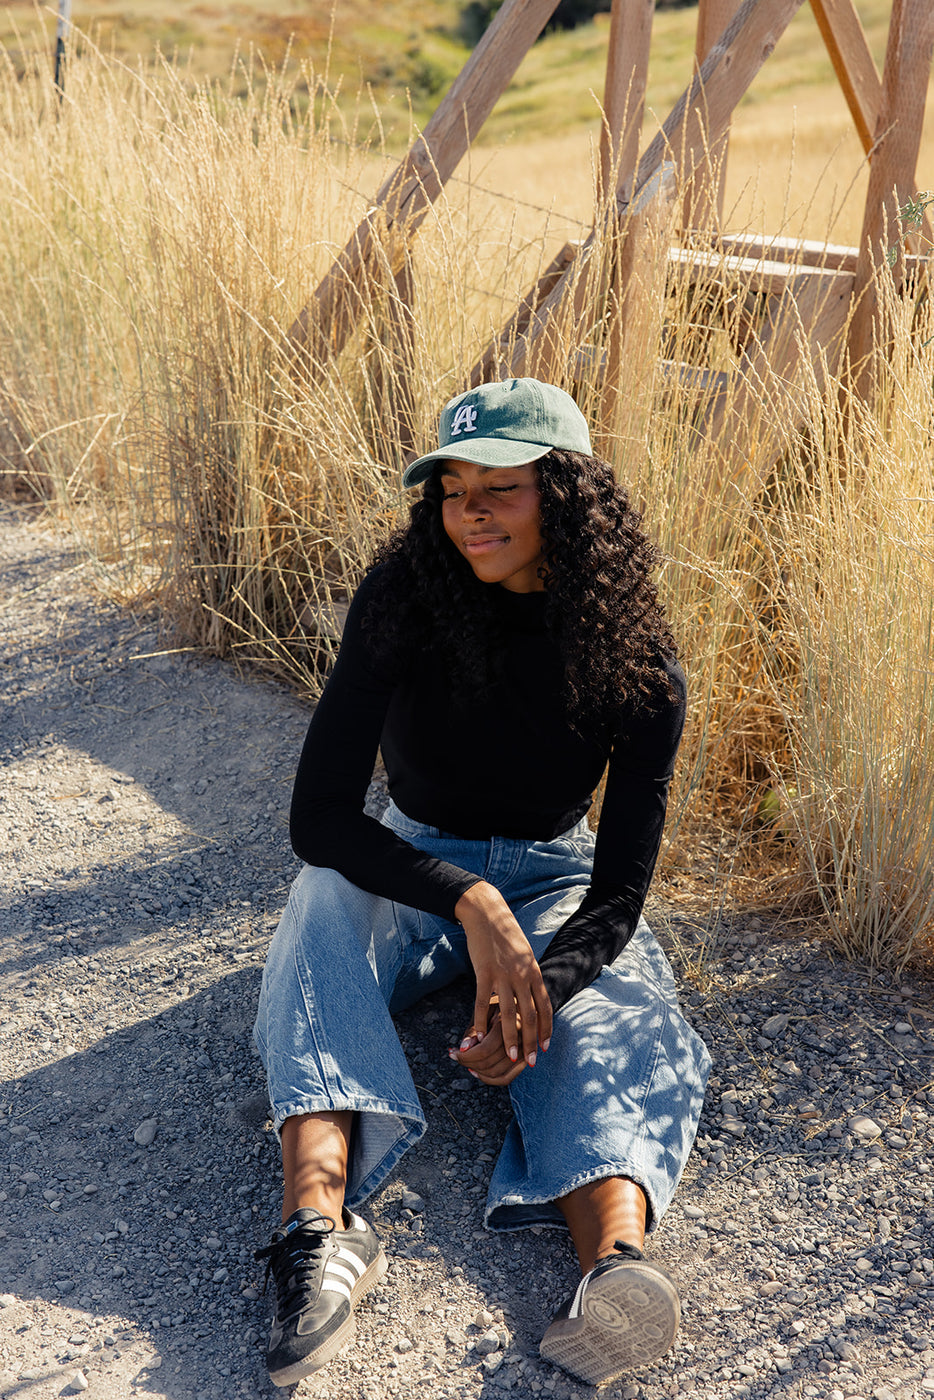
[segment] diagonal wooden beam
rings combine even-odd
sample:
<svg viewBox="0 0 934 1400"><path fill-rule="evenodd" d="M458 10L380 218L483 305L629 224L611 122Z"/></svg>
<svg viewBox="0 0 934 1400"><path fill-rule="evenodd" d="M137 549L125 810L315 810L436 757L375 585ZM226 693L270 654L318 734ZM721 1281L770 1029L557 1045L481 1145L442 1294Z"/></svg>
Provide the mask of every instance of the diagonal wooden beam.
<svg viewBox="0 0 934 1400"><path fill-rule="evenodd" d="M641 158L633 182L635 200L667 160L673 160L683 183L691 178L705 157L708 149L727 129L733 110L804 0L746 0L716 43L701 68ZM511 368L514 375L535 374L540 366L553 366L561 354L561 328L586 304L593 249L598 246L596 229L586 240L581 253L536 314L525 336L516 342ZM620 194L621 216L625 216L624 197Z"/></svg>
<svg viewBox="0 0 934 1400"><path fill-rule="evenodd" d="M308 348L315 354L339 354L352 328L353 309L356 301L353 290L382 243L393 276L401 270L410 241L528 51L554 11L559 0L506 0L415 144L377 193L374 203L289 331L289 338L297 349Z"/></svg>
<svg viewBox="0 0 934 1400"><path fill-rule="evenodd" d="M867 41L863 27L852 0L811 0L811 6L865 152L871 152L882 96L882 81Z"/></svg>

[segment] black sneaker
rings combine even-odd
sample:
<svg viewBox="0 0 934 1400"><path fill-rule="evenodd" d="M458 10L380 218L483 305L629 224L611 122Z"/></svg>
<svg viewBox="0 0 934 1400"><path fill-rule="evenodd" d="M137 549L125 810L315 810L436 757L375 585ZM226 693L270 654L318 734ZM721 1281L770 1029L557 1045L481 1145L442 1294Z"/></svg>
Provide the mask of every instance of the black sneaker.
<svg viewBox="0 0 934 1400"><path fill-rule="evenodd" d="M374 1230L361 1218L344 1210L345 1230L337 1231L333 1220L308 1207L296 1210L274 1233L271 1243L255 1252L256 1260L267 1259L266 1284L271 1272L275 1277L277 1297L267 1353L270 1378L276 1386L291 1386L328 1363L353 1334L355 1326L353 1310L360 1298L387 1274L387 1261Z"/></svg>
<svg viewBox="0 0 934 1400"><path fill-rule="evenodd" d="M643 1259L640 1250L617 1242L620 1252L605 1257L583 1278L575 1294L556 1315L543 1336L540 1355L592 1385L601 1386L632 1369L652 1364L671 1347L680 1321L680 1304L675 1286L663 1269Z"/></svg>

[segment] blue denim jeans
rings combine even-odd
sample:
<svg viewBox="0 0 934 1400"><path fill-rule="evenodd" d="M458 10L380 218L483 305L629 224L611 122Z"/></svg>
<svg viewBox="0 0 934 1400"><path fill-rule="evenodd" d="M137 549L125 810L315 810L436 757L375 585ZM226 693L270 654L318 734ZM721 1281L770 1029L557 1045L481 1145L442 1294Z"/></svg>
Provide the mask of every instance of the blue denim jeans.
<svg viewBox="0 0 934 1400"><path fill-rule="evenodd" d="M375 1191L425 1128L425 1118L391 1016L470 969L463 930L457 924L364 892L330 869L305 866L297 878L267 956L254 1035L266 1069L276 1131L290 1115L351 1109L358 1115L349 1166L346 1202L352 1209ZM589 1182L611 1176L629 1176L646 1190L652 1229L670 1202L695 1137L710 1064L707 1048L681 1015L670 964L643 919L621 955L556 1015L550 1049L508 1086L514 1115L492 1176L484 1218L488 1228L506 1230L537 1224L564 1225L554 1200ZM594 839L585 821L549 843L510 840L464 841L409 819L391 804L383 822L404 839L430 854L484 877L504 895L538 958L583 897L589 885Z"/></svg>

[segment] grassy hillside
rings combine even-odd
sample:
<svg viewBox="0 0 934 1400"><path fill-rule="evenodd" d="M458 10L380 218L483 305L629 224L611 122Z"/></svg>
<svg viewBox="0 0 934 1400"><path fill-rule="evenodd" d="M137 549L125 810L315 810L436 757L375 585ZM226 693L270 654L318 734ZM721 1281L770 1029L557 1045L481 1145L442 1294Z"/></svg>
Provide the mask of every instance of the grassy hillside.
<svg viewBox="0 0 934 1400"><path fill-rule="evenodd" d="M130 62L162 51L186 68L192 80L209 77L229 83L235 92L247 90L250 70L287 67L321 78L338 94L349 132L390 152L400 153L410 140L412 120L423 126L469 54L460 31L460 0L385 0L378 8L364 0L314 0L286 11L267 0L243 0L179 8L158 0L144 6L136 0L75 0L72 18L85 47L90 41ZM808 4L803 6L738 110L731 143L727 190L729 223L854 242L858 238L865 187L864 157ZM535 45L478 138L469 171L481 184L535 206L519 216L522 231L539 237L544 209L554 209L553 238L568 237L591 218L593 153L598 137L609 16L572 32L551 34ZM685 86L691 72L696 10L660 11L655 17L644 139L649 140ZM0 10L0 38L17 69L51 62L55 27L53 10L37 11L31 0L9 0ZM878 65L882 65L891 0L857 0L857 7ZM934 178L934 105L931 101L918 181L922 187ZM293 101L307 101L309 82L298 82Z"/></svg>

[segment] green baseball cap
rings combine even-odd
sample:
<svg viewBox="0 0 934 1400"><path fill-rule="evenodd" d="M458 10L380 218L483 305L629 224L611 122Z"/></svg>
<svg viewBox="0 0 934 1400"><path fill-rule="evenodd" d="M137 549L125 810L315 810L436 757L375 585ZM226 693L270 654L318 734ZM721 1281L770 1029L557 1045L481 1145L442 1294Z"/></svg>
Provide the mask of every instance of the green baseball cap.
<svg viewBox="0 0 934 1400"><path fill-rule="evenodd" d="M436 462L446 459L461 460L493 468L518 466L537 460L556 447L592 456L588 424L570 395L558 387L530 378L517 378L481 385L451 399L441 411L438 448L412 462L403 474L403 486L412 487L426 480Z"/></svg>

